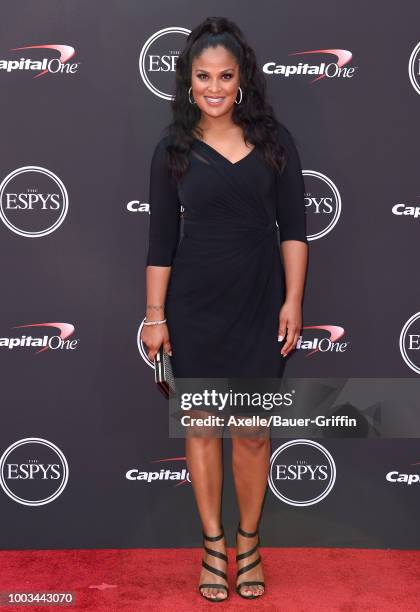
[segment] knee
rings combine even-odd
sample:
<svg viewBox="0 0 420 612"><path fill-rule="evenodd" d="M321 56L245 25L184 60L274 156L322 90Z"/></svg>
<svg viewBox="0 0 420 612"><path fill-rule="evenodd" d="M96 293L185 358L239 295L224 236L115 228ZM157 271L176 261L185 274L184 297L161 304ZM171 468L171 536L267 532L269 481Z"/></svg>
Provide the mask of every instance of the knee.
<svg viewBox="0 0 420 612"><path fill-rule="evenodd" d="M187 439L192 439L205 446L209 445L215 439L223 437L223 427L213 424L212 418L214 414L204 411L191 410L189 414L191 418L188 425L185 428L185 434Z"/></svg>
<svg viewBox="0 0 420 612"><path fill-rule="evenodd" d="M222 432L221 432L215 428L208 428L204 429L199 427L195 428L194 427L186 431L186 440L193 442L197 446L204 449L209 447L213 444L214 446L215 440L222 438Z"/></svg>
<svg viewBox="0 0 420 612"><path fill-rule="evenodd" d="M247 454L256 455L262 452L265 452L269 449L270 443L269 437L263 433L258 433L260 434L254 432L253 434L245 435L242 433L241 437L234 436L232 437L233 453Z"/></svg>

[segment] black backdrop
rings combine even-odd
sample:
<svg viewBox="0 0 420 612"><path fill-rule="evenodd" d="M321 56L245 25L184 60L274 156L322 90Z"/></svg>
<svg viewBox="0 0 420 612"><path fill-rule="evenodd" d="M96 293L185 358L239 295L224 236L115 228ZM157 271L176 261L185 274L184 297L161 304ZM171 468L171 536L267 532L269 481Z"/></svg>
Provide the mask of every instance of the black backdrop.
<svg viewBox="0 0 420 612"><path fill-rule="evenodd" d="M287 374L304 377L417 377L420 372L419 340L418 236L419 212L418 158L420 97L419 6L414 2L395 4L327 1L235 2L154 1L153 6L132 0L55 3L51 0L4 3L0 23L1 225L2 287L0 345L3 421L0 436L1 548L198 546L201 534L190 482L186 479L183 440L169 438L166 401L154 389L153 372L137 339L145 305L145 260L147 247L149 167L152 149L170 118L169 103L173 82L173 64L185 41L185 34L208 15L223 15L236 20L255 49L260 68L265 71L269 96L278 116L294 134L301 156L306 185L310 256L301 345L288 360ZM418 523L420 440L371 438L317 440L335 459L335 484L320 502L304 505L288 504L268 489L261 530L262 543L277 546L357 546L416 548L420 542ZM226 479L224 497L224 523L229 532L236 526L237 512L230 470L230 440L225 440ZM328 65L327 75L294 73L299 64ZM340 327L340 353L329 343L330 325ZM411 482L386 480L389 473L410 474ZM50 349L27 338L54 338ZM324 339L323 350L310 354L313 341ZM151 480L165 468L173 478ZM298 455L304 462L308 445L302 441ZM273 453L286 441L273 440Z"/></svg>

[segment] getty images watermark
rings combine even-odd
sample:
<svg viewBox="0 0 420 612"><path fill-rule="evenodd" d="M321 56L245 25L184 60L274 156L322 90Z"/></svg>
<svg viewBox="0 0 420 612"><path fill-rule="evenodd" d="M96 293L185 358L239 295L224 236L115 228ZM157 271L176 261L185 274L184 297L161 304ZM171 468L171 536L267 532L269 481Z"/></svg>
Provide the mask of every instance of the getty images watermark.
<svg viewBox="0 0 420 612"><path fill-rule="evenodd" d="M284 378L278 379L270 378L236 379L228 378L208 379L176 379L176 394L169 399L169 437L184 437L191 435L229 436L242 430L241 434L253 434L269 429L271 437L316 437L321 438L364 437L420 437L420 380L411 378Z"/></svg>
<svg viewBox="0 0 420 612"><path fill-rule="evenodd" d="M211 410L224 411L241 409L249 406L251 410L261 409L267 413L277 407L292 407L295 394L295 389L285 393L238 391L221 392L214 389L206 389L201 392L182 392L179 397L180 408L185 411L192 411L197 408L201 411ZM307 427L311 425L322 427L356 427L358 420L342 415L333 415L329 417L322 415L318 415L314 418L304 417L286 417L276 414L241 416L237 414L231 414L227 417L219 415L210 415L203 417L191 416L191 414L180 415L180 421L183 426L190 427L237 426L288 427Z"/></svg>

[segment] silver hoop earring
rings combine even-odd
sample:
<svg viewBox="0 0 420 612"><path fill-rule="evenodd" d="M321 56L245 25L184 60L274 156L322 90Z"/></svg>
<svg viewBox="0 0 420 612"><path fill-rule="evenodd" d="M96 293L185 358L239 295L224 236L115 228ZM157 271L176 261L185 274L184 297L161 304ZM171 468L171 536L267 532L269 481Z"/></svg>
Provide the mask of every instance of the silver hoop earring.
<svg viewBox="0 0 420 612"><path fill-rule="evenodd" d="M242 101L242 91L241 87L238 87L238 89L240 93L240 99L238 102L236 99L235 97L235 102L236 104L240 104Z"/></svg>
<svg viewBox="0 0 420 612"><path fill-rule="evenodd" d="M188 95L190 104L196 104L195 100L192 101L190 95L192 88L192 87L191 85L188 91Z"/></svg>

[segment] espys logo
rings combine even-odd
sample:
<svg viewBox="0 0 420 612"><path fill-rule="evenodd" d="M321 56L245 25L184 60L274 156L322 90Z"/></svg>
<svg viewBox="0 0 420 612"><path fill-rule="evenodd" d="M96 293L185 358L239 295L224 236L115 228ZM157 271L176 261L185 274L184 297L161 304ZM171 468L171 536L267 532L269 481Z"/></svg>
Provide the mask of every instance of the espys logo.
<svg viewBox="0 0 420 612"><path fill-rule="evenodd" d="M0 215L3 222L9 229L20 236L33 238L46 236L58 229L63 222L68 212L68 193L63 183L52 171L36 166L24 166L13 171L5 177L0 186Z"/></svg>
<svg viewBox="0 0 420 612"><path fill-rule="evenodd" d="M0 483L4 491L12 500L27 506L40 506L52 502L63 492L68 480L69 470L67 461L63 453L56 445L49 441L41 438L27 438L18 441L7 448L0 460Z"/></svg>
<svg viewBox="0 0 420 612"><path fill-rule="evenodd" d="M172 481L177 481L175 487L189 483L191 483L189 472L184 466L180 470L176 470L168 468L163 468L158 471L141 471L137 468L131 469L126 472L126 480L141 481L148 483ZM152 461L150 463L177 462L179 461L185 464L186 460L186 457L173 457Z"/></svg>
<svg viewBox="0 0 420 612"><path fill-rule="evenodd" d="M391 470L386 475L386 480L393 484L401 484L409 486L413 484L420 485L420 471L413 473L408 473L400 472L396 470ZM416 466L420 466L420 462L418 462L410 465Z"/></svg>
<svg viewBox="0 0 420 612"><path fill-rule="evenodd" d="M77 72L79 63L69 63L69 60L74 57L76 52L72 46L64 45L45 44L43 45L34 45L10 49L11 52L22 51L29 51L32 55L34 50L48 50L48 56L40 59L21 57L18 59L6 59L0 60L0 70L9 73L17 71L38 71L32 78L38 78L47 74L73 74ZM59 54L59 57L49 57L50 50Z"/></svg>
<svg viewBox="0 0 420 612"><path fill-rule="evenodd" d="M332 325L316 325L314 326L304 326L302 330L321 330L327 333L329 335L320 337L317 335L312 339L304 339L300 335L295 349L300 350L311 351L305 355L308 357L318 352L325 353L325 352L332 353L342 353L346 351L350 341L342 342L337 341L344 336L345 332L343 327Z"/></svg>
<svg viewBox="0 0 420 612"><path fill-rule="evenodd" d="M269 486L276 497L289 505L303 507L318 503L330 493L336 480L336 468L334 460L328 450L320 444L312 440L298 439L287 442L275 450L270 461Z"/></svg>
<svg viewBox="0 0 420 612"><path fill-rule="evenodd" d="M318 75L309 82L313 83L324 78L339 78L344 79L353 78L356 68L347 66L352 59L352 53L344 49L319 49L290 53L289 56L316 55L333 56L336 60L328 63L322 61L316 64L311 64L307 62L300 62L296 64L278 64L274 61L268 62L263 65L263 73L271 75L279 75L286 78L299 76Z"/></svg>
<svg viewBox="0 0 420 612"><path fill-rule="evenodd" d="M409 59L408 68L408 72L411 84L417 93L420 94L420 41L415 47L412 52Z"/></svg>
<svg viewBox="0 0 420 612"><path fill-rule="evenodd" d="M37 323L14 326L14 329L25 328L49 328L58 329L60 333L52 336L44 335L36 335L23 334L19 336L0 337L0 348L4 348L8 349L42 347L33 354L45 352L49 349L54 350L74 350L78 347L79 339L67 340L74 333L75 328L71 323L51 322L48 323Z"/></svg>
<svg viewBox="0 0 420 612"><path fill-rule="evenodd" d="M167 27L155 33L146 41L141 50L139 58L139 69L142 80L148 89L155 95L166 100L172 100L174 96L169 92L174 91L175 87L174 76L177 59L185 44L185 37L189 35L190 30L182 27Z"/></svg>
<svg viewBox="0 0 420 612"><path fill-rule="evenodd" d="M417 312L408 319L404 325L400 334L399 343L400 352L404 361L408 367L412 369L415 373L420 374L420 312Z"/></svg>
<svg viewBox="0 0 420 612"><path fill-rule="evenodd" d="M305 205L307 213L307 224L308 222L307 236L308 240L316 240L322 238L332 231L341 216L342 205L340 193L337 187L331 179L322 173L312 170L302 170L305 181Z"/></svg>

